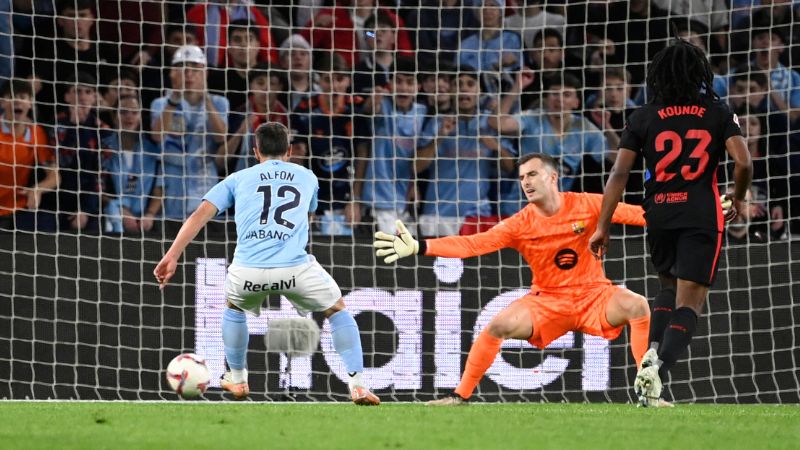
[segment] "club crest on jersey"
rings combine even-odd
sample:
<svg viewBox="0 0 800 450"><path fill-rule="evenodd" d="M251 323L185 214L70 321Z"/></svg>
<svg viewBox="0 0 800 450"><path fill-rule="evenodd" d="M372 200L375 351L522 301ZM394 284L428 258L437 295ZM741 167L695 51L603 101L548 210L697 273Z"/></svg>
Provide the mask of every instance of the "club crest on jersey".
<svg viewBox="0 0 800 450"><path fill-rule="evenodd" d="M573 225L571 225L573 232L576 234L580 234L584 232L586 228L586 225L584 221L579 221L571 224Z"/></svg>

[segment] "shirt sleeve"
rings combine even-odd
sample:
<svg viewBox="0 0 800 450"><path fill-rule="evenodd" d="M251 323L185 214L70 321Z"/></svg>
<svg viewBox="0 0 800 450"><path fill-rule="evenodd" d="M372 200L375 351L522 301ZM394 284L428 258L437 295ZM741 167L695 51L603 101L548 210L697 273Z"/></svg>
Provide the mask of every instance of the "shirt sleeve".
<svg viewBox="0 0 800 450"><path fill-rule="evenodd" d="M165 108L166 104L166 97L162 97L154 100L151 104L151 125L155 124L155 122L159 119Z"/></svg>
<svg viewBox="0 0 800 450"><path fill-rule="evenodd" d="M644 211L642 207L637 205L632 205L625 203L619 203L614 212L612 218L612 223L632 225L645 227L646 223L644 216Z"/></svg>
<svg viewBox="0 0 800 450"><path fill-rule="evenodd" d="M520 222L518 214L501 222L485 232L467 236L451 236L426 240L427 249L425 255L458 258L466 258L485 254L497 251L503 248L512 247L518 236Z"/></svg>
<svg viewBox="0 0 800 450"><path fill-rule="evenodd" d="M234 189L235 183L234 178L236 174L234 174L226 178L212 187L209 191L203 198L213 204L218 210L219 213L234 205Z"/></svg>
<svg viewBox="0 0 800 450"><path fill-rule="evenodd" d="M586 128L588 128L585 132L585 146L586 144L585 152L589 153L595 161L600 162L604 160L606 150L608 145L605 137L602 132L587 120L583 119L586 124Z"/></svg>
<svg viewBox="0 0 800 450"><path fill-rule="evenodd" d="M723 104L725 121L724 126L723 138L723 142L727 141L730 137L742 135L739 123L738 115L734 114L728 106Z"/></svg>

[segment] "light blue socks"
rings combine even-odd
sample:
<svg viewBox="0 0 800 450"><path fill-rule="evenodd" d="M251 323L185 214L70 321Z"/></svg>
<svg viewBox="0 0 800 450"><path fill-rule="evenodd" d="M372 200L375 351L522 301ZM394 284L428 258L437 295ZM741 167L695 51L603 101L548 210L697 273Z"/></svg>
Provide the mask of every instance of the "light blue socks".
<svg viewBox="0 0 800 450"><path fill-rule="evenodd" d="M361 373L363 370L363 355L358 326L354 319L347 310L342 310L329 317L332 333L333 344L336 351L342 358L347 370L352 378L355 373Z"/></svg>
<svg viewBox="0 0 800 450"><path fill-rule="evenodd" d="M223 314L222 329L222 333L225 355L233 376L235 382L246 382L246 374L243 373L246 368L246 354L248 346L249 336L245 313L226 307ZM240 380L241 376L245 380Z"/></svg>

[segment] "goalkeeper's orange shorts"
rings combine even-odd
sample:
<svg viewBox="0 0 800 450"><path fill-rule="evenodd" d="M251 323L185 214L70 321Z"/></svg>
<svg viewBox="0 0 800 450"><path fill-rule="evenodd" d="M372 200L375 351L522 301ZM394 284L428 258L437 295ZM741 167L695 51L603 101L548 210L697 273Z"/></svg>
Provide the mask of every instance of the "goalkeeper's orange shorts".
<svg viewBox="0 0 800 450"><path fill-rule="evenodd" d="M535 290L515 301L525 303L528 308L533 324L533 333L528 342L538 348L543 349L553 341L570 331L577 331L611 340L618 337L624 326L615 327L608 323L606 316L606 310L609 302L616 292L624 288L614 285L606 285L582 290L573 290L555 295L551 292L537 291ZM574 308L576 304L584 305L579 308Z"/></svg>

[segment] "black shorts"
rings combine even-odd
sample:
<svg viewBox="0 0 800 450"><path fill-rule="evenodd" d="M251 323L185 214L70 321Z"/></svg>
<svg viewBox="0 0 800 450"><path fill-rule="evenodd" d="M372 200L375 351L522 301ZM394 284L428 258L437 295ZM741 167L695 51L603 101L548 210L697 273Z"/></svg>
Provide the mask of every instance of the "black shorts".
<svg viewBox="0 0 800 450"><path fill-rule="evenodd" d="M668 273L677 278L690 281L709 286L713 283L717 270L722 240L722 233L714 230L689 228L677 229L647 229L647 242L652 262L658 273Z"/></svg>

